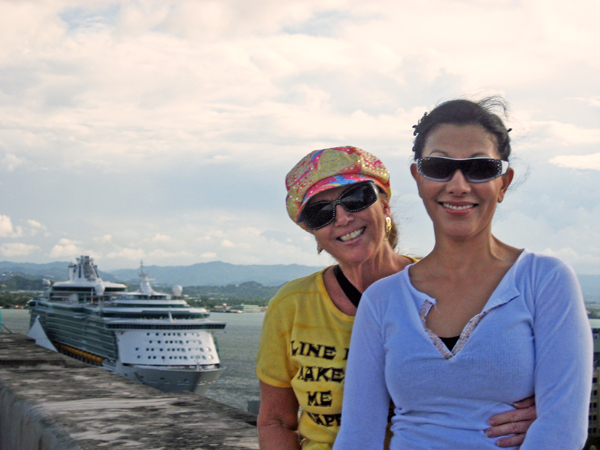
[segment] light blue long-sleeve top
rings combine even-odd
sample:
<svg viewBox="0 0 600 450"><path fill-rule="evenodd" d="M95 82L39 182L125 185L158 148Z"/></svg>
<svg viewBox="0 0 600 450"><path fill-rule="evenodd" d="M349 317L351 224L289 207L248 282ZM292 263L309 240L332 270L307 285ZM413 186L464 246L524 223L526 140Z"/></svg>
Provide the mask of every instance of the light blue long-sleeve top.
<svg viewBox="0 0 600 450"><path fill-rule="evenodd" d="M592 376L592 336L579 285L573 271L559 259L529 252L524 250L493 293L481 313L469 322L451 353L424 325L426 315L436 300L412 287L408 269L375 283L363 295L354 325L345 384L341 428L333 450L381 450L390 399L394 402L392 450L430 449L461 450L497 449L496 438L487 438L484 432L489 426L487 422L492 415L512 409L512 403L535 394L538 418L528 431L520 450L558 449L563 450L581 450L586 440Z"/></svg>

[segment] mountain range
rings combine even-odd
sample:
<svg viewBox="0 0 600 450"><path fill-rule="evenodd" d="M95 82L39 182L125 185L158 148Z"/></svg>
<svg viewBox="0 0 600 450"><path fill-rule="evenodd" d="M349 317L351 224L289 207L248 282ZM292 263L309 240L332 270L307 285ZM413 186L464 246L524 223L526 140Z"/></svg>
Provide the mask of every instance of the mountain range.
<svg viewBox="0 0 600 450"><path fill-rule="evenodd" d="M214 262L200 263L187 266L145 266L144 270L149 273L156 284L172 286L177 284L183 286L219 286L236 285L247 282L256 282L266 286L279 286L293 279L307 275L321 269L321 267L292 264L288 265L238 265L216 261ZM0 263L0 281L16 276L32 279L46 278L52 281L63 281L67 279L67 268L70 262L55 262L43 264L27 263L19 263L4 261ZM101 278L105 281L139 283L139 269L120 269L108 272L99 271ZM600 275L578 275L583 293L589 296L597 297L600 302Z"/></svg>
<svg viewBox="0 0 600 450"><path fill-rule="evenodd" d="M235 285L252 281L259 283L265 286L279 286L293 279L308 275L322 268L294 264L286 265L237 265L216 261L214 262L200 263L188 266L144 266L144 270L149 274L156 284L167 285L196 286L218 286ZM21 276L25 278L44 278L53 281L65 281L68 277L67 268L70 262L55 262L42 264L1 261L0 266L0 281L15 276ZM99 275L105 281L139 283L139 269L120 269L108 272L103 271L98 268Z"/></svg>

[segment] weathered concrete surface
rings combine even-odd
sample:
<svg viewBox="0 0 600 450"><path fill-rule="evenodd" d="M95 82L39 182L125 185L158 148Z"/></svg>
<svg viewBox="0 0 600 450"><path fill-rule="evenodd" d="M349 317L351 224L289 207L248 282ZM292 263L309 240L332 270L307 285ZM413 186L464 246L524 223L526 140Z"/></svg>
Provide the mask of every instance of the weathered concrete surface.
<svg viewBox="0 0 600 450"><path fill-rule="evenodd" d="M190 393L164 393L35 345L33 340L18 334L0 334L0 450L24 450L135 449L153 450L166 449L258 449L254 416L210 399Z"/></svg>

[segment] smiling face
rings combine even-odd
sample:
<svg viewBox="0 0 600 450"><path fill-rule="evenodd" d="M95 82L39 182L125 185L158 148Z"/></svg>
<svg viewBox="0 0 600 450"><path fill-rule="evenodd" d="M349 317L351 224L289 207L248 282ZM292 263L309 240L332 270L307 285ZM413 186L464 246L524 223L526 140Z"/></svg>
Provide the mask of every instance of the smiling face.
<svg viewBox="0 0 600 450"><path fill-rule="evenodd" d="M457 239L467 239L471 237L491 234L491 223L497 203L501 202L513 177L513 171L509 168L507 173L493 180L482 183L468 183L460 170L456 171L451 179L445 182L433 181L425 178L418 173L414 163L410 171L417 182L419 194L434 224L436 239L446 236ZM458 159L481 157L500 159L495 138L479 125L459 125L444 124L431 131L425 143L422 156L440 156Z"/></svg>
<svg viewBox="0 0 600 450"><path fill-rule="evenodd" d="M374 258L384 251L386 245L391 248L385 239L385 220L391 213L388 201L381 196L374 204L363 210L356 212L347 212L341 205L337 205L335 218L332 223L322 228L311 231L320 247L329 253L339 262L345 264L362 264L370 258ZM309 203L321 201L332 201L337 199L349 186L343 186L324 191L313 196Z"/></svg>

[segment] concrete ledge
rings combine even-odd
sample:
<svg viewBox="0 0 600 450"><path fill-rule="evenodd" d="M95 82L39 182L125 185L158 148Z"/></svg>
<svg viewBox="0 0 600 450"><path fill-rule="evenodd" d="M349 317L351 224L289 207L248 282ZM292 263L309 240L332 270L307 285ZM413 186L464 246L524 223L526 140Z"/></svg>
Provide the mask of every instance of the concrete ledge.
<svg viewBox="0 0 600 450"><path fill-rule="evenodd" d="M191 393L164 393L35 345L34 341L21 334L0 334L0 450L5 450L156 449L258 449L255 424L256 416Z"/></svg>

